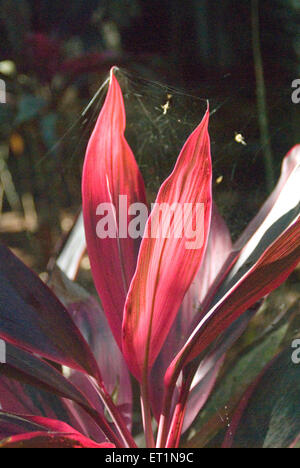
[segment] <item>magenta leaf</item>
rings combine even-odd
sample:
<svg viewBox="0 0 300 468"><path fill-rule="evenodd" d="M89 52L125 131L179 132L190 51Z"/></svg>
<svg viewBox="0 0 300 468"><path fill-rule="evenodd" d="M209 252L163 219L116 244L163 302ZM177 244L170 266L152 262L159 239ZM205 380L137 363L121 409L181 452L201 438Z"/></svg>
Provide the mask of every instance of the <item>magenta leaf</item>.
<svg viewBox="0 0 300 468"><path fill-rule="evenodd" d="M2 364L0 368L0 377L5 376L33 386L36 386L61 397L70 399L85 407L89 407L90 405L88 401L79 389L68 380L57 370L52 366L46 362L31 354L8 344L6 346L6 363ZM0 399L2 407L5 403L1 401L2 399L0 394Z"/></svg>
<svg viewBox="0 0 300 468"><path fill-rule="evenodd" d="M205 298L209 295L210 290L228 257L232 251L232 244L230 232L223 218L221 217L215 204L214 203L212 211L212 219L207 248L204 257L203 262L197 275L196 278L197 289L199 297L199 302L203 308L205 302Z"/></svg>
<svg viewBox="0 0 300 468"><path fill-rule="evenodd" d="M23 434L26 432L44 431L69 432L74 432L74 429L70 427L67 423L50 418L43 417L39 415L31 415L17 414L16 412L0 411L1 432L3 430L12 436L19 434Z"/></svg>
<svg viewBox="0 0 300 468"><path fill-rule="evenodd" d="M159 419L162 403L162 396L164 389L164 377L167 369L173 359L183 346L192 331L199 322L203 314L202 304L211 287L215 278L219 272L232 249L231 237L228 229L224 221L220 215L215 204L213 204L211 225L207 248L200 268L187 293L184 298L176 318L157 360L154 365L150 376L151 383L150 387L151 403L155 417ZM211 367L214 367L216 363L225 352L225 347L218 355L214 354L209 363L210 368L205 367L202 374L205 379L205 372L209 372Z"/></svg>
<svg viewBox="0 0 300 468"><path fill-rule="evenodd" d="M8 437L26 433L28 432L41 431L46 431L45 425L43 426L23 416L11 413L11 414L0 411L0 440L4 439Z"/></svg>
<svg viewBox="0 0 300 468"><path fill-rule="evenodd" d="M91 435L78 412L71 400L63 399L54 394L46 392L37 386L31 386L13 378L7 378L1 375L0 380L0 393L1 391L0 402L2 411L8 413L16 413L20 415L43 416L47 415L47 418L56 419L69 424L84 435L90 437ZM7 428L8 432L4 432L1 426L0 433L1 431L0 440L6 438L14 434ZM106 441L102 431L98 429L100 436L94 440L98 442ZM82 413L88 418L88 413L81 408ZM24 433L22 428L21 433Z"/></svg>
<svg viewBox="0 0 300 468"><path fill-rule="evenodd" d="M112 69L108 93L104 104L87 148L83 172L82 185L83 212L88 254L90 260L94 281L106 315L115 338L120 347L124 304L129 286L135 270L139 244L139 239L134 239L127 234L131 216L124 217L134 203L146 203L146 198L143 180L132 152L124 137L126 122L123 98L121 90Z"/></svg>
<svg viewBox="0 0 300 468"><path fill-rule="evenodd" d="M10 437L0 442L0 448L8 449L17 448L50 448L73 449L85 449L110 448L115 448L116 446L110 443L104 443L98 444L78 433L71 433L69 434L56 432L47 434L42 432L35 432L22 435Z"/></svg>
<svg viewBox="0 0 300 468"><path fill-rule="evenodd" d="M47 286L5 247L0 245L0 337L7 342L60 364L85 372L99 379L100 375L96 362L86 342L70 316L68 312Z"/></svg>
<svg viewBox="0 0 300 468"><path fill-rule="evenodd" d="M67 422L71 421L73 424L77 424L80 429L85 425L85 421L89 421L91 427L97 426L98 440L105 440L104 434L112 434L111 429L108 424L104 415L103 406L95 405L88 392L86 394L84 385L77 386L72 380L66 378L52 366L40 359L24 351L14 347L8 344L6 356L7 362L0 367L0 389L2 389L0 396L0 404L3 409L11 411L16 411L19 407L19 412L36 414L37 410L42 411L42 414L58 418ZM89 377L85 374L78 372L84 382ZM18 398L13 397L18 393ZM78 380L81 385L82 380ZM74 403L79 406L74 407Z"/></svg>
<svg viewBox="0 0 300 468"><path fill-rule="evenodd" d="M48 434L44 432L33 432L21 435L12 436L0 442L0 448L6 449L19 448L51 448L74 449L116 448L114 444L108 443L104 443L98 444L79 433L73 431L70 433L65 433L53 432Z"/></svg>
<svg viewBox="0 0 300 468"><path fill-rule="evenodd" d="M210 142L208 133L209 111L201 123L188 139L180 154L173 172L160 188L155 204L145 229L145 234L141 244L136 272L132 281L126 302L123 329L123 351L129 367L136 378L141 381L144 375L150 371L165 341L186 293L190 286L200 266L206 247L210 224L211 214L211 183L212 175L210 149ZM174 206L183 207L186 203L193 207L184 224L185 229L190 229L192 224L197 226L196 231L193 236L194 245L191 247L191 238L187 232L181 232L181 236L177 236L177 230L183 220L179 209L175 210L169 233L164 234L158 229L161 221L161 207L166 206ZM196 218L200 211L196 208L202 208L201 224ZM201 239L195 238L200 235Z"/></svg>
<svg viewBox="0 0 300 468"><path fill-rule="evenodd" d="M178 374L178 369L183 365L196 357L202 352L224 331L247 310L263 297L267 295L285 281L298 264L300 259L300 220L299 218L276 240L275 240L267 250L263 252L254 265L232 288L220 302L207 313L194 332L181 352L175 359L169 369L167 379L174 379L174 372Z"/></svg>
<svg viewBox="0 0 300 468"><path fill-rule="evenodd" d="M86 339L101 371L104 386L109 394L113 396L114 402L125 420L129 428L131 428L132 409L132 393L130 377L125 361L115 341L102 308L98 301L93 297L79 285L71 281L58 268L54 268L50 283L51 287L67 308L74 321ZM81 374L76 377L90 389L91 385L86 377ZM95 390L91 388L91 394L95 396ZM96 397L97 402L100 396ZM114 356L113 361L110 356Z"/></svg>
<svg viewBox="0 0 300 468"><path fill-rule="evenodd" d="M65 423L47 418L35 416L25 416L0 412L0 419L1 427L12 434L11 436L0 441L0 448L105 448L111 448L116 447L112 444L108 443L98 444L89 439Z"/></svg>
<svg viewBox="0 0 300 468"><path fill-rule="evenodd" d="M0 398L1 410L5 412L40 416L45 415L50 418L54 419L58 419L69 424L73 423L72 417L62 399L61 399L55 395L52 395L44 391L9 378L2 376L0 378ZM16 433L7 425L0 424L0 440ZM25 428L21 428L19 433L23 433ZM80 427L75 425L77 431Z"/></svg>
<svg viewBox="0 0 300 468"><path fill-rule="evenodd" d="M293 148L283 160L281 176L275 189L263 206L257 215L251 222L245 230L234 246L232 252L214 284L209 296L206 300L206 308L214 306L242 276L248 270L253 266L259 255L263 253L292 223L296 220L300 210L299 180L300 174L300 145Z"/></svg>
<svg viewBox="0 0 300 468"><path fill-rule="evenodd" d="M263 226L264 232L266 228L272 224L299 203L299 195L297 190L300 174L300 145L293 147L285 157L282 164L281 175L276 187L270 196L263 205L259 212L250 223L238 240L235 245L236 250L240 249L245 246L256 232Z"/></svg>

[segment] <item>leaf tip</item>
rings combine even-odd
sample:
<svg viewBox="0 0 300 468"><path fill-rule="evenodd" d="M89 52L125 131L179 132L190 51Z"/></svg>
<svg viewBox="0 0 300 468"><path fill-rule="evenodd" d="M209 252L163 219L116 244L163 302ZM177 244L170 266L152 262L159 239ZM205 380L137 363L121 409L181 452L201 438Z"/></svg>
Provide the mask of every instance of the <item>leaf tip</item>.
<svg viewBox="0 0 300 468"><path fill-rule="evenodd" d="M110 72L110 84L112 83L115 78L115 72L119 71L119 67L115 65L111 67Z"/></svg>

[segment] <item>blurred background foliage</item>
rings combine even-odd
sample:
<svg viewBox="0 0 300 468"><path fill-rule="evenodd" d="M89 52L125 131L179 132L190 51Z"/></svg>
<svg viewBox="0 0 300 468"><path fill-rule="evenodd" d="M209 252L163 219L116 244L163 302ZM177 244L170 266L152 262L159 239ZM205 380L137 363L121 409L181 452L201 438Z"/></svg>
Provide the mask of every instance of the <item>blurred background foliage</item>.
<svg viewBox="0 0 300 468"><path fill-rule="evenodd" d="M37 272L45 271L47 263L59 248L73 223L81 204L80 179L86 144L105 94L105 88L86 113L82 113L108 75L110 67L115 64L121 67L119 77L124 93L128 124L127 136L145 177L150 198L154 197L158 186L171 170L183 141L202 117L208 97L212 112L210 128L214 169L214 195L235 239L256 212L269 192L264 161L265 148L260 135L255 66L253 55L251 0L75 0L62 2L58 0L0 0L0 77L6 84L6 104L0 104L0 239ZM197 419L194 432L189 433L188 446L218 445L217 437L223 436L234 407L247 386L278 351L300 335L299 316L299 268L286 284L273 294L254 319L249 328L229 354L214 392L204 410ZM300 142L300 105L291 103L292 83L300 75L300 0L260 0L259 4L260 22L260 49L263 61L269 138L274 174L278 178L282 158L293 145ZM80 279L91 285L88 258L83 258Z"/></svg>
<svg viewBox="0 0 300 468"><path fill-rule="evenodd" d="M68 231L80 206L80 177L86 143L101 102L97 100L84 120L80 115L106 77L110 67L115 63L129 71L131 83L126 98L130 106L130 95L141 92L150 106L160 98L159 108L166 103L167 88L161 86L158 93L151 95L151 84L144 82L138 86L138 77L186 90L186 94L174 93L175 119L189 118L186 135L200 119L205 107L205 101L195 107L196 98L209 98L214 112L211 127L215 176L215 196L236 237L260 205L267 192L263 155L264 151L260 138L256 102L256 88L252 41L251 1L223 0L151 0L74 0L66 2L55 0L0 0L0 76L6 83L8 103L0 105L0 238L20 253L27 263L40 270L44 268L62 234ZM261 49L265 74L269 128L276 178L279 173L282 157L299 139L299 107L291 103L291 83L299 74L300 45L299 40L300 0L265 0L259 2L260 14ZM126 109L143 142L153 141L158 147L157 151L145 145L141 156L141 141L128 130L128 136L133 145L138 141L136 152L150 191L154 192L174 163L179 147L171 142L162 147L162 140L168 134L159 128L159 138L149 138L155 134L152 115L151 127L145 116L140 120L137 107ZM185 133L169 118L167 130L177 134L179 142ZM235 139L241 133L245 143Z"/></svg>

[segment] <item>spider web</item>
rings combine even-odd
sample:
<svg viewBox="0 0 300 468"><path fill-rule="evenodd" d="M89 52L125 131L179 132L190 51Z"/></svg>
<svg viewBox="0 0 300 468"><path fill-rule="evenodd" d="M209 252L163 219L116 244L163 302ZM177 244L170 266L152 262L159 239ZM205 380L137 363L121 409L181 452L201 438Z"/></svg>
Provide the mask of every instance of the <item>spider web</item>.
<svg viewBox="0 0 300 468"><path fill-rule="evenodd" d="M127 120L126 137L134 153L146 183L149 199L153 201L162 182L171 172L180 151L185 141L201 120L209 102L211 115L210 130L214 176L213 183L214 197L231 230L234 239L240 234L266 197L266 191L263 161L263 149L260 143L257 119L256 102L248 83L242 83L237 87L238 79L230 74L212 82L199 79L199 85L188 92L163 83L147 79L137 74L118 68L116 75L123 91ZM81 171L86 145L106 96L108 84L108 78L100 87L91 101L53 148L37 163L41 167L54 157L59 163L58 177L54 182L60 192L64 183L64 190L69 190L71 198L80 204L80 185ZM276 149L275 169L278 176L282 157L293 143L277 145L282 141L289 123L281 120L280 125L270 128L271 139ZM284 105L293 106L290 102L291 92L288 86L280 90L269 109L272 114L281 113ZM68 173L76 171L76 182L68 186Z"/></svg>

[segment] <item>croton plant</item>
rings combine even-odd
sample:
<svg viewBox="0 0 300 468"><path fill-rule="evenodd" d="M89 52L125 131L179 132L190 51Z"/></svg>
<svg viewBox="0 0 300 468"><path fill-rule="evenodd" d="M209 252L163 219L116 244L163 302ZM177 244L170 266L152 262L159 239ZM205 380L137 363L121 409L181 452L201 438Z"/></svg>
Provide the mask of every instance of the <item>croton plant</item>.
<svg viewBox="0 0 300 468"><path fill-rule="evenodd" d="M201 418L215 388L222 386L224 363L232 346L242 335L268 295L285 281L297 266L300 258L300 146L294 147L283 160L281 176L275 189L239 239L233 244L227 227L212 199L212 169L209 132L209 110L185 143L172 173L162 185L144 225L139 217L133 218L141 207L148 207L144 182L133 154L124 136L126 121L122 92L116 77L116 69L112 69L106 98L87 148L82 177L82 211L46 285L4 246L0 245L0 337L5 346L5 362L0 365L0 447L135 448L141 446L164 448L186 447L211 445L223 447L256 446L273 446L293 447L298 443L300 432L299 402L300 370L291 360L291 349L280 347L253 378L245 392L225 414L218 409L201 425ZM166 235L154 229L165 206L200 207L201 240L190 248L191 239L185 231L181 237L175 229ZM80 258L87 248L92 275L99 298L94 297L75 282ZM184 225L192 232L198 221L196 209L185 211ZM173 227L180 221L174 210L168 219ZM137 434L137 427L144 427L144 436ZM141 411L135 401L138 392L141 403Z"/></svg>

